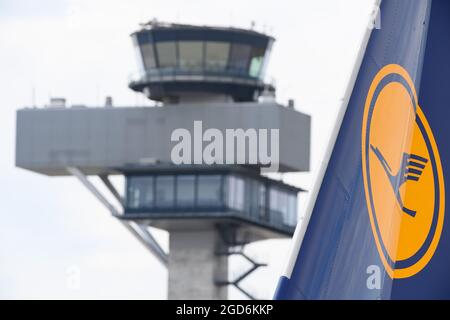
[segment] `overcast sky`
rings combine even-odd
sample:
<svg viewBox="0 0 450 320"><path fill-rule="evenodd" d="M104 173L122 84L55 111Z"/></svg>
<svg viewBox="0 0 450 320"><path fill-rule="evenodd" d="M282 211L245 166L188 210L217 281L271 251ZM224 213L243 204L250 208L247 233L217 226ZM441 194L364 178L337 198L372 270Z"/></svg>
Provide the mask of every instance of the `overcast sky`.
<svg viewBox="0 0 450 320"><path fill-rule="evenodd" d="M106 95L113 96L115 105L124 106L146 105L150 102L127 88L128 77L137 68L129 34L137 29L140 23L156 18L161 21L249 28L253 20L257 30L269 33L277 38L268 72L276 81L279 102L284 103L291 98L295 99L297 110L313 116L312 149L312 173L284 176L285 181L310 190L332 125L372 8L374 0L261 0L257 1L177 0L0 0L0 260L0 298L104 298L166 299L167 290L167 271L73 178L51 178L14 168L15 131L15 110L35 103L41 106L48 102L50 96L65 96L70 104L101 105ZM289 239L253 244L248 251L251 255L269 263L269 267L250 277L244 285L260 298L271 298L288 253ZM72 275L80 271L80 288L71 286ZM246 266L234 258L230 267L237 271ZM167 233L157 232L158 239L167 247ZM243 298L237 291L230 290L231 298ZM115 183L123 184L120 178Z"/></svg>

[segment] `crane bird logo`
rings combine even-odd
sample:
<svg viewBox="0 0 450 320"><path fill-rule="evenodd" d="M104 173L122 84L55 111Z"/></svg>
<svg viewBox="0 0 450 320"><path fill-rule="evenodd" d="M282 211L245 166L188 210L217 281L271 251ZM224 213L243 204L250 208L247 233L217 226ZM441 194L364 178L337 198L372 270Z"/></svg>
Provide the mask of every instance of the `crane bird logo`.
<svg viewBox="0 0 450 320"><path fill-rule="evenodd" d="M422 157L414 154L403 153L400 169L396 175L393 175L391 167L389 165L379 149L371 145L370 147L377 157L383 167L384 170L389 179L391 186L393 190L396 195L399 206L402 208L403 212L411 216L411 217L415 217L417 212L413 210L407 208L403 205L403 201L400 192L400 187L408 181L419 182L422 174L428 162L428 159Z"/></svg>
<svg viewBox="0 0 450 320"><path fill-rule="evenodd" d="M362 133L362 167L366 200L371 226L379 256L390 278L408 278L415 275L428 265L437 249L442 231L445 211L445 190L443 174L438 148L428 121L419 105L414 84L408 72L400 65L387 65L376 75L370 87L365 106Z"/></svg>

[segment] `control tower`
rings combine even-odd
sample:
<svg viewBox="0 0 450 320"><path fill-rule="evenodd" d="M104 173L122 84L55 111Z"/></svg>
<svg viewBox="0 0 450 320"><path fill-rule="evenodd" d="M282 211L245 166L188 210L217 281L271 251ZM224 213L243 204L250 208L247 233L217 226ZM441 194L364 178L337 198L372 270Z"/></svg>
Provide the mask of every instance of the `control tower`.
<svg viewBox="0 0 450 320"><path fill-rule="evenodd" d="M153 20L132 35L140 71L130 79L129 87L158 103L156 107L114 107L110 98L105 106L87 107L52 104L43 108L25 108L17 111L17 135L16 166L49 176L75 175L120 222L168 268L169 299L228 299L228 285L233 285L249 297L254 298L240 283L245 277L263 265L245 254L242 248L248 243L267 239L291 237L297 222L297 196L302 190L269 177L262 171L300 172L309 170L310 144L310 117L275 101L275 87L265 82L265 73L274 38L251 30L162 23ZM236 278L229 278L228 256L240 254L253 266ZM170 236L170 252L164 252L152 235L152 227L167 230ZM88 176L98 176L121 206L114 206L91 182ZM125 176L125 194L120 194L109 178L110 174Z"/></svg>

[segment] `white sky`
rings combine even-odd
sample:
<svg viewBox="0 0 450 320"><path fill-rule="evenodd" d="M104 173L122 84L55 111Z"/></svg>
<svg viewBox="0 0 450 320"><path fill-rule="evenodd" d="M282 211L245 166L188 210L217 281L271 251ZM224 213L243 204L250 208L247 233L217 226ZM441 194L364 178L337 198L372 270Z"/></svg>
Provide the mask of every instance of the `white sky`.
<svg viewBox="0 0 450 320"><path fill-rule="evenodd" d="M100 105L106 95L113 95L115 105L128 106L150 104L145 99L127 88L128 75L135 70L135 61L129 34L138 28L138 23L156 18L163 21L212 25L247 27L255 20L257 30L269 32L277 38L268 73L276 79L279 102L285 103L289 98L295 98L297 109L313 116L312 149L312 173L285 176L284 180L309 190L329 136L330 130L368 20L374 0L261 0L257 1L177 0L0 0L0 279L0 298L74 299L81 298L117 299L122 298L147 299L165 299L167 292L167 272L159 264L74 178L50 178L14 168L15 131L15 110L33 103L33 87L37 105L44 105L51 96L64 96L72 104ZM288 239L254 244L247 250L251 255L269 263L269 267L258 271L244 285L260 298L271 298L288 252ZM70 287L70 272L74 267L80 271L80 288L75 290ZM234 258L230 267L238 272L246 266ZM159 231L158 237L167 246L167 234ZM230 294L232 298L244 298L232 288Z"/></svg>

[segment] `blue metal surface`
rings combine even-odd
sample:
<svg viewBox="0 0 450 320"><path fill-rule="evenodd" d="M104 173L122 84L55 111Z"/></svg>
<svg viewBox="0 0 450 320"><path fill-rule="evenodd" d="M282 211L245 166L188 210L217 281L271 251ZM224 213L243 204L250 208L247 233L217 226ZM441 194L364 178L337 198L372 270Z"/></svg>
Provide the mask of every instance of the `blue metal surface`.
<svg viewBox="0 0 450 320"><path fill-rule="evenodd" d="M419 104L426 114L429 123L433 131L439 150L447 188L446 204L448 208L450 201L450 196L448 189L450 182L450 152L448 119L450 115L450 36L450 0L432 0L431 14L424 58L419 98ZM450 268L450 221L448 215L444 222L444 227L438 248L432 259L425 269L413 277L402 280L395 280L391 296L392 299L450 299L450 282L448 275Z"/></svg>
<svg viewBox="0 0 450 320"><path fill-rule="evenodd" d="M450 0L383 0L381 7L381 30L373 30L357 80L318 198L290 279L282 276L275 294L275 299L450 299L450 282L447 275L450 268L450 223L445 219L440 242L432 259L422 271L411 277L393 280L385 269L381 266L381 290L369 289L367 285L367 268L372 265L383 266L371 228L365 194L362 167L361 136L366 98L375 75L386 65L398 64L408 71L418 91L420 105L433 131L440 153L444 173L450 173L450 149L448 137L448 124L450 93ZM445 182L449 183L450 176L445 175ZM450 204L448 192L445 201Z"/></svg>

